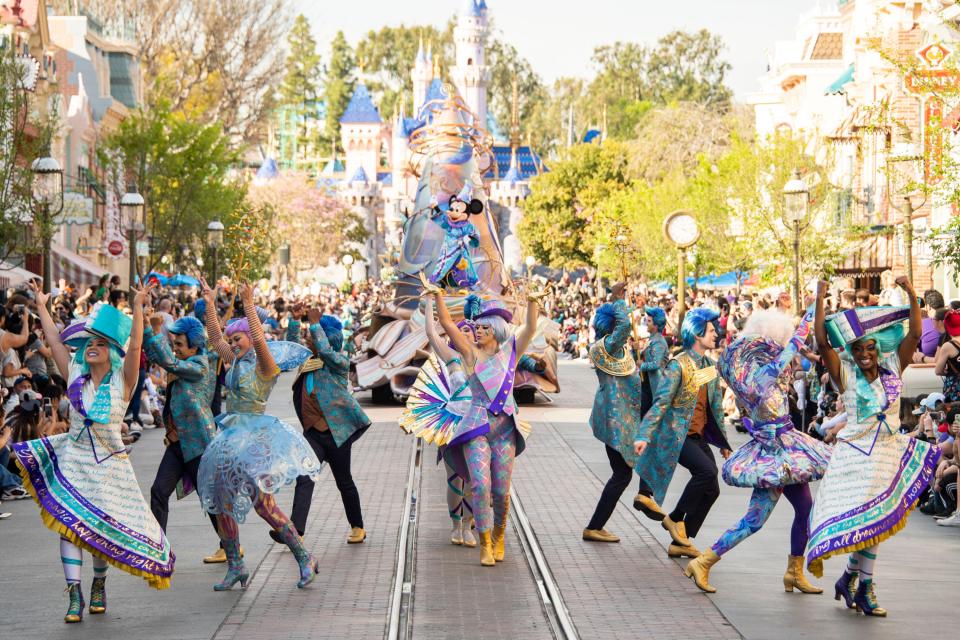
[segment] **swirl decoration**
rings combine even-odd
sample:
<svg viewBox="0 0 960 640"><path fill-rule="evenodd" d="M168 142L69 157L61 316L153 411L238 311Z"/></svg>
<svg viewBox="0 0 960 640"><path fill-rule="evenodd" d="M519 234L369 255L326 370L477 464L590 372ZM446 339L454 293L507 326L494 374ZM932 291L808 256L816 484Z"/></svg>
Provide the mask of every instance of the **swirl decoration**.
<svg viewBox="0 0 960 640"><path fill-rule="evenodd" d="M453 155L463 152L465 144L471 148L481 176L488 171L494 160L492 148L494 143L492 135L485 129L476 125L478 118L469 108L451 85L444 83L443 90L444 98L431 100L424 104L420 113L425 124L410 135L408 146L413 154L408 169L412 175L420 177L424 160L430 155L448 154Z"/></svg>

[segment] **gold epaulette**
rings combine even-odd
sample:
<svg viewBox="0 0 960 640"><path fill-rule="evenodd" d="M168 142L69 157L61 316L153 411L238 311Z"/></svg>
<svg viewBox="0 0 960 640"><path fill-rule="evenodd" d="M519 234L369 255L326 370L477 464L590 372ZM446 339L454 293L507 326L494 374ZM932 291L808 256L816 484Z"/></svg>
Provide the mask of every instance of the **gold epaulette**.
<svg viewBox="0 0 960 640"><path fill-rule="evenodd" d="M625 377L634 373L637 369L636 362L629 350L625 346L621 356L617 357L612 356L605 350L604 339L599 339L589 348L589 355L596 368L615 377Z"/></svg>
<svg viewBox="0 0 960 640"><path fill-rule="evenodd" d="M312 357L302 364L297 373L297 378L304 374L320 369L324 367L324 363L322 359L317 357Z"/></svg>
<svg viewBox="0 0 960 640"><path fill-rule="evenodd" d="M683 352L674 358L679 364L681 368L681 383L680 388L672 403L674 407L684 406L696 402L700 388L718 377L716 366L710 365L699 369L693 360L687 352Z"/></svg>

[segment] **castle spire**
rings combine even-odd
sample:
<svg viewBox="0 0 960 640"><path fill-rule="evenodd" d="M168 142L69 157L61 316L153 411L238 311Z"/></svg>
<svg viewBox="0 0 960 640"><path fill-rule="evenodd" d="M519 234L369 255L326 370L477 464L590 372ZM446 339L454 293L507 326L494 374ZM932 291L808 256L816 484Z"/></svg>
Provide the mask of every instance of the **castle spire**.
<svg viewBox="0 0 960 640"><path fill-rule="evenodd" d="M516 154L516 150L520 143L519 101L518 81L515 75L512 81L511 121L510 128L510 143L513 156L511 161L512 166Z"/></svg>

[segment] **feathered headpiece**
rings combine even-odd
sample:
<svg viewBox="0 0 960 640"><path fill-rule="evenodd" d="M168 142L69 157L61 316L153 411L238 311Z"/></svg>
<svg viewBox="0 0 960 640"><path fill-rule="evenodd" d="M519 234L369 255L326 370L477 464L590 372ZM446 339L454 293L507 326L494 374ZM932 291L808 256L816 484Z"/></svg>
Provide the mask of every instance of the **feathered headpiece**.
<svg viewBox="0 0 960 640"><path fill-rule="evenodd" d="M615 309L613 303L605 303L598 308L596 312L593 325L595 330L597 339L605 337L611 333L614 327L615 321Z"/></svg>

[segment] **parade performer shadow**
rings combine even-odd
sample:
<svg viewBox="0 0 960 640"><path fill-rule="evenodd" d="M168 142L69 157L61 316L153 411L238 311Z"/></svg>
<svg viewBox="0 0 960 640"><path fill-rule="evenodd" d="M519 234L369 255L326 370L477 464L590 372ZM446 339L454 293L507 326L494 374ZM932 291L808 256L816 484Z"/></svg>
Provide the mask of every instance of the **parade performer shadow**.
<svg viewBox="0 0 960 640"><path fill-rule="evenodd" d="M719 373L749 413L744 423L752 437L726 461L721 472L728 485L754 489L745 516L718 539L711 548L689 563L684 572L705 592L717 591L708 581L710 568L728 551L761 529L783 495L794 508L787 570L782 580L786 591L791 592L796 588L805 593L820 594L822 590L811 585L802 573L803 554L808 538L808 522L812 501L809 483L823 477L830 455L830 447L795 429L790 417L788 392L792 379L794 361L809 334L814 312L808 311L795 331L791 317L773 310L755 312L744 327L743 332L724 352L719 361Z"/></svg>
<svg viewBox="0 0 960 640"><path fill-rule="evenodd" d="M222 545L227 557L228 569L225 579L213 587L218 591L228 590L238 582L245 588L250 578L240 553L238 522L244 522L251 507L273 528L292 551L298 563L300 576L297 586L302 589L314 580L319 569L316 558L307 551L293 524L277 505L274 496L283 487L304 475L315 477L320 473L320 462L301 433L273 416L264 415L267 401L281 370L274 353L268 346L253 298L253 290L249 284L241 284L240 291L245 317L229 324L226 329L229 344L222 334L216 312L215 293L202 281L202 296L206 301L206 324L212 347L226 361L233 362L226 375L227 411L216 418L221 431L203 453L198 476L198 490L205 510L217 516ZM310 355L310 351L300 345L285 342L272 345L284 362L284 368L298 368Z"/></svg>
<svg viewBox="0 0 960 640"><path fill-rule="evenodd" d="M31 283L41 323L58 369L68 381L67 395L72 407L70 432L13 444L25 486L40 506L43 524L60 535L60 553L70 601L64 622L77 623L83 619L84 601L81 586L82 549L93 555L94 576L89 613L106 613L105 581L108 564L145 579L154 589L168 588L176 559L162 529L144 499L121 437L121 424L138 379L143 331L143 309L150 287L134 289L132 320L112 306L100 304L87 319L70 324L60 335L46 306L50 296ZM66 346L78 349L72 358Z"/></svg>
<svg viewBox="0 0 960 640"><path fill-rule="evenodd" d="M861 307L824 318L824 300L829 284L820 281L817 292L815 334L825 366L841 395L849 416L847 425L840 431L825 476L820 483L810 522L810 535L806 550L808 568L818 577L823 575L823 560L838 554L850 554L845 571L835 585L835 598L870 616L887 616L887 611L876 603L874 569L879 544L905 527L908 515L933 476L940 454L939 449L925 442L899 433L899 413L902 371L911 363L922 333L921 309L911 283L903 276L896 279L910 301L910 307ZM844 350L843 357L829 347L830 343ZM909 318L909 329L904 336L903 321Z"/></svg>

